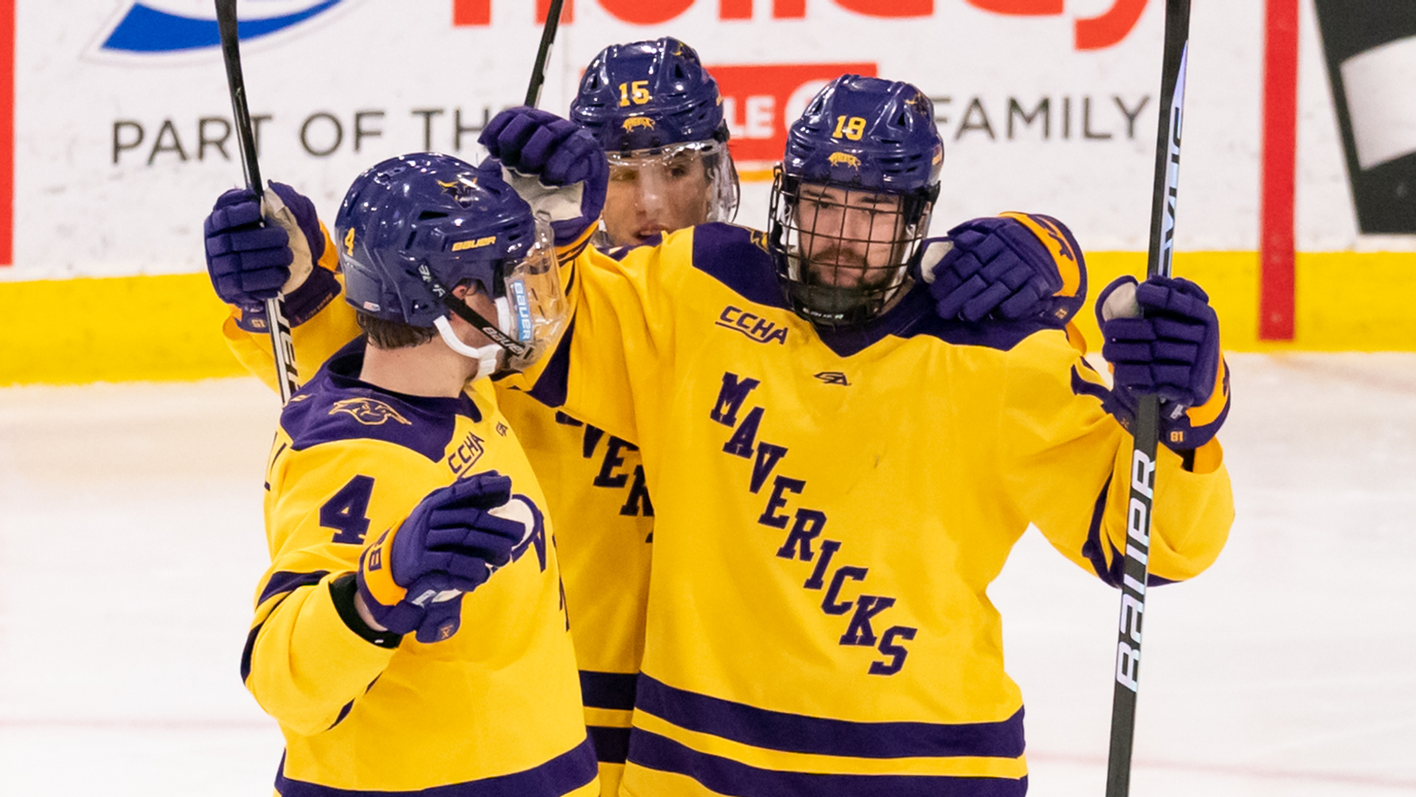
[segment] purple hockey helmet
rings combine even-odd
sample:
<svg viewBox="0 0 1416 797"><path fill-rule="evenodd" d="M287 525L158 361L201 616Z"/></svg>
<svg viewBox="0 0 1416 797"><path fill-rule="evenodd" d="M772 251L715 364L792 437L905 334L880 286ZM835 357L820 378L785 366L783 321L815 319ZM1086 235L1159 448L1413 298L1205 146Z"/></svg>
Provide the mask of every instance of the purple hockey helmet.
<svg viewBox="0 0 1416 797"><path fill-rule="evenodd" d="M888 308L907 284L908 264L928 230L930 213L938 193L944 145L935 125L932 102L911 84L846 74L826 85L791 126L784 158L776 171L770 205L771 220L769 242L786 295L796 312L819 326L838 327L867 323Z"/></svg>
<svg viewBox="0 0 1416 797"><path fill-rule="evenodd" d="M604 148L611 167L609 194L598 245L633 245L660 233L708 222L733 220L739 200L739 182L727 145L729 134L716 81L702 66L695 50L677 39L668 37L612 46L600 52L587 69L571 107L570 118L590 130Z"/></svg>
<svg viewBox="0 0 1416 797"><path fill-rule="evenodd" d="M623 152L664 147L675 144L706 141L727 142L728 134L717 83L702 66L695 50L677 39L666 37L655 40L613 45L602 50L587 68L570 108L570 118L592 132L607 152Z"/></svg>
<svg viewBox="0 0 1416 797"><path fill-rule="evenodd" d="M519 350L512 365L528 363L558 330L566 307L548 226L534 219L530 206L503 180L499 170L481 170L455 157L436 153L415 153L382 161L354 180L335 218L335 238L346 281L346 300L358 310L378 318L400 321L416 327L433 327L450 312L443 294L465 282L475 283L492 299L500 317L493 322Z"/></svg>

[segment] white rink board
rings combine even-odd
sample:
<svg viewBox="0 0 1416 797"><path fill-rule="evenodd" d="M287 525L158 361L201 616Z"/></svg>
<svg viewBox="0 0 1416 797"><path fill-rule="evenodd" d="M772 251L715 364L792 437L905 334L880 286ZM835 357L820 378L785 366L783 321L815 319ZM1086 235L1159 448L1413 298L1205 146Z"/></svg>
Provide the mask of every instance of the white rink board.
<svg viewBox="0 0 1416 797"><path fill-rule="evenodd" d="M238 664L252 614L253 590L269 562L261 523L261 479L279 400L253 379L184 383L0 389L0 689L0 793L8 797L231 797L269 794L281 747L280 733L239 682ZM1211 569L1191 582L1153 590L1148 597L1132 794L1142 797L1394 797L1416 793L1416 626L1409 618L1416 601L1416 539L1410 523L1416 507L1416 354L1233 355L1234 407L1222 433L1238 513L1226 548ZM1040 797L1093 797L1104 792L1119 594L1062 558L1039 534L1028 532L987 594L1003 615L1006 662L1026 701L1030 794Z"/></svg>
<svg viewBox="0 0 1416 797"><path fill-rule="evenodd" d="M879 76L913 82L934 98L947 153L935 232L974 216L1016 208L1050 213L1066 221L1090 250L1144 250L1148 224L1164 4L1150 0L1138 21L1115 45L1079 51L1073 37L1079 21L1101 16L1130 0L1056 1L1059 13L1023 17L983 9L1020 4L1013 0L805 0L802 18L773 19L778 0L578 0L572 21L561 27L541 105L564 113L582 67L606 44L675 34L697 48L708 66L761 66L790 75L792 65L871 64ZM201 271L200 225L217 193L242 181L234 137L222 149L202 140L202 119L228 119L230 106L218 47L142 53L114 50L109 38L134 12L135 0L17 0L15 266L0 270L0 281ZM476 159L475 131L456 136L453 122L478 126L486 113L522 101L541 30L531 0L490 0L491 25L454 25L454 0L241 0L243 20L315 12L306 20L242 45L252 114L262 116L260 165L265 176L296 184L329 220L352 177L381 158L428 147ZM1262 3L1197 3L1194 11L1179 231L1180 249L1254 250L1258 241ZM1305 35L1303 158L1313 157L1314 191L1304 187L1302 248L1354 246L1356 234L1316 36ZM750 88L731 98L739 141L780 132L799 109L780 96L754 100ZM144 0L156 15L187 16L214 30L214 13L208 0ZM766 184L749 184L739 222L759 227L766 219ZM621 19L658 8L663 23L639 25ZM920 14L889 19L849 11L850 7ZM730 8L751 8L752 19L720 19ZM752 103L771 112L769 121L744 116ZM225 122L208 120L207 139L220 138ZM162 36L150 36L146 47L172 46ZM1047 100L1048 127L1036 112Z"/></svg>

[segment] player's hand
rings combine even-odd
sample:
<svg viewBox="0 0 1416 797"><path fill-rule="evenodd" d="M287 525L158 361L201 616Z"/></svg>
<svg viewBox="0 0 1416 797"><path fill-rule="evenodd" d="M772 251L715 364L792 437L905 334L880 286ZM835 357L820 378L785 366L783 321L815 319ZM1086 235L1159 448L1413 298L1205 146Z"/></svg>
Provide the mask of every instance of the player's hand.
<svg viewBox="0 0 1416 797"><path fill-rule="evenodd" d="M538 214L551 219L557 246L566 246L577 241L597 223L604 206L608 177L608 163L601 147L590 133L574 123L546 111L522 106L502 111L490 121L479 137L479 143L486 147L495 164L503 168L507 180Z"/></svg>
<svg viewBox="0 0 1416 797"><path fill-rule="evenodd" d="M1057 326L1065 325L1082 305L1086 290L1086 273L1082 255L1065 226L1051 217L1030 215L1031 226L1013 215L974 219L954 227L944 239L927 239L920 250L919 272L929 287L940 317L976 323L986 320L1044 319Z"/></svg>
<svg viewBox="0 0 1416 797"><path fill-rule="evenodd" d="M507 564L531 530L518 519L499 517L492 511L510 501L511 480L491 470L434 491L424 498L402 524L365 546L357 575L359 596L375 623L392 633L405 634L416 630L418 641L427 643L449 638L458 630L461 596L485 583L495 570Z"/></svg>
<svg viewBox="0 0 1416 797"><path fill-rule="evenodd" d="M257 308L267 299L290 294L303 284L324 252L325 241L313 203L288 185L270 181L263 207L249 188L232 189L222 194L204 224L206 261L210 278L218 296L228 303L247 309Z"/></svg>
<svg viewBox="0 0 1416 797"><path fill-rule="evenodd" d="M1205 293L1197 284L1182 278L1151 277L1139 285L1134 277L1123 276L1110 283L1099 296L1095 309L1104 341L1102 355L1112 366L1116 391L1125 403L1134 406L1134 395L1155 394L1159 397L1162 440L1175 451L1195 449L1212 439L1227 415L1229 403L1228 375L1221 356L1218 318Z"/></svg>

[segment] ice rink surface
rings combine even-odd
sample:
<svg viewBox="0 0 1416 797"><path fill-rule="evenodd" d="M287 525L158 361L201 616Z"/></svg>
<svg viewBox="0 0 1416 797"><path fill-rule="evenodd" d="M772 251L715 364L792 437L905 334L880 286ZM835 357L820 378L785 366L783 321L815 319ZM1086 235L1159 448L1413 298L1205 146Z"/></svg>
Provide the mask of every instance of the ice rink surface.
<svg viewBox="0 0 1416 797"><path fill-rule="evenodd" d="M0 389L0 795L212 796L269 794L281 746L279 734L238 681L238 662L250 618L252 591L267 562L260 513L262 472L279 402L253 379L201 383ZM1232 355L1234 405L1223 436L1239 512L1227 549L1213 568L1193 582L1152 591L1148 605L1132 795L1142 796L1373 797L1416 792L1416 355ZM1104 788L1118 595L1068 563L1034 531L1026 535L990 594L1004 615L1009 670L1022 686L1026 703L1032 795L1100 797Z"/></svg>

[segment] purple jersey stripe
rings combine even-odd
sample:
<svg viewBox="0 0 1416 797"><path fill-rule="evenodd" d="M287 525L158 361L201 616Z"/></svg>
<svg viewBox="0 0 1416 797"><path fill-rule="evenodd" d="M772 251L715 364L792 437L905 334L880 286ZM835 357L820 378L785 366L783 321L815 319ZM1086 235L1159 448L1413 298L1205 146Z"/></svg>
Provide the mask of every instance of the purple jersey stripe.
<svg viewBox="0 0 1416 797"><path fill-rule="evenodd" d="M1107 585L1119 588L1122 582L1125 556L1108 540L1106 544L1111 552L1111 561L1109 567L1103 552L1100 530L1105 511L1111 480L1109 476L1094 506L1094 510L1087 537L1081 549L1082 555L1088 559L1098 577ZM1148 573L1146 581L1148 586L1161 586L1176 582Z"/></svg>
<svg viewBox="0 0 1416 797"><path fill-rule="evenodd" d="M302 573L286 571L278 571L268 580L259 600L258 605L277 595L286 595L301 587L317 585L329 571L316 571L309 573ZM249 631L247 640L243 649L240 664L240 674L244 684L251 672L254 647L264 620Z"/></svg>
<svg viewBox="0 0 1416 797"><path fill-rule="evenodd" d="M570 350L576 327L576 320L573 315L567 328L534 387L529 391L531 396L549 407L559 407L564 404L568 388L568 379L570 367Z"/></svg>
<svg viewBox="0 0 1416 797"><path fill-rule="evenodd" d="M1027 792L1027 777L1018 780L986 777L852 775L824 775L761 769L723 758L696 752L670 739L637 729L633 735L629 762L633 765L685 775L716 792L744 797L772 797L820 795L835 797L1022 797Z"/></svg>
<svg viewBox="0 0 1416 797"><path fill-rule="evenodd" d="M579 674L584 706L588 707L628 711L634 709L637 675L580 670Z"/></svg>
<svg viewBox="0 0 1416 797"><path fill-rule="evenodd" d="M627 758L631 735L630 728L598 726L591 725L586 728L592 742L599 762L604 763L624 764Z"/></svg>
<svg viewBox="0 0 1416 797"><path fill-rule="evenodd" d="M423 789L415 792L426 797L557 797L587 784L597 775L598 769L591 741L588 737L573 749L537 767L513 774ZM413 793L408 791L345 790L285 778L283 759L281 769L277 776L276 787L282 797L392 797Z"/></svg>
<svg viewBox="0 0 1416 797"><path fill-rule="evenodd" d="M252 668L252 660L254 645L263 626L263 622L252 628L248 634L248 638L243 649L240 664L240 674L243 684L248 678Z"/></svg>
<svg viewBox="0 0 1416 797"><path fill-rule="evenodd" d="M1113 574L1108 568L1100 537L1100 530L1104 516L1111 480L1109 476L1096 501L1086 540L1081 549L1081 554L1089 560L1097 576L1106 584L1113 587L1120 587L1120 569Z"/></svg>
<svg viewBox="0 0 1416 797"><path fill-rule="evenodd" d="M1023 709L1001 722L942 724L915 722L862 723L771 711L670 687L644 674L638 682L636 708L692 731L706 733L748 745L787 752L869 758L944 757L968 756L1014 758L1024 754Z"/></svg>
<svg viewBox="0 0 1416 797"><path fill-rule="evenodd" d="M354 706L355 701L350 699L342 708L334 721L328 730L338 726L348 715Z"/></svg>
<svg viewBox="0 0 1416 797"><path fill-rule="evenodd" d="M272 597L281 594L292 592L300 587L318 584L330 572L321 570L307 573L284 571L278 571L269 578L258 600L257 605L263 604Z"/></svg>

